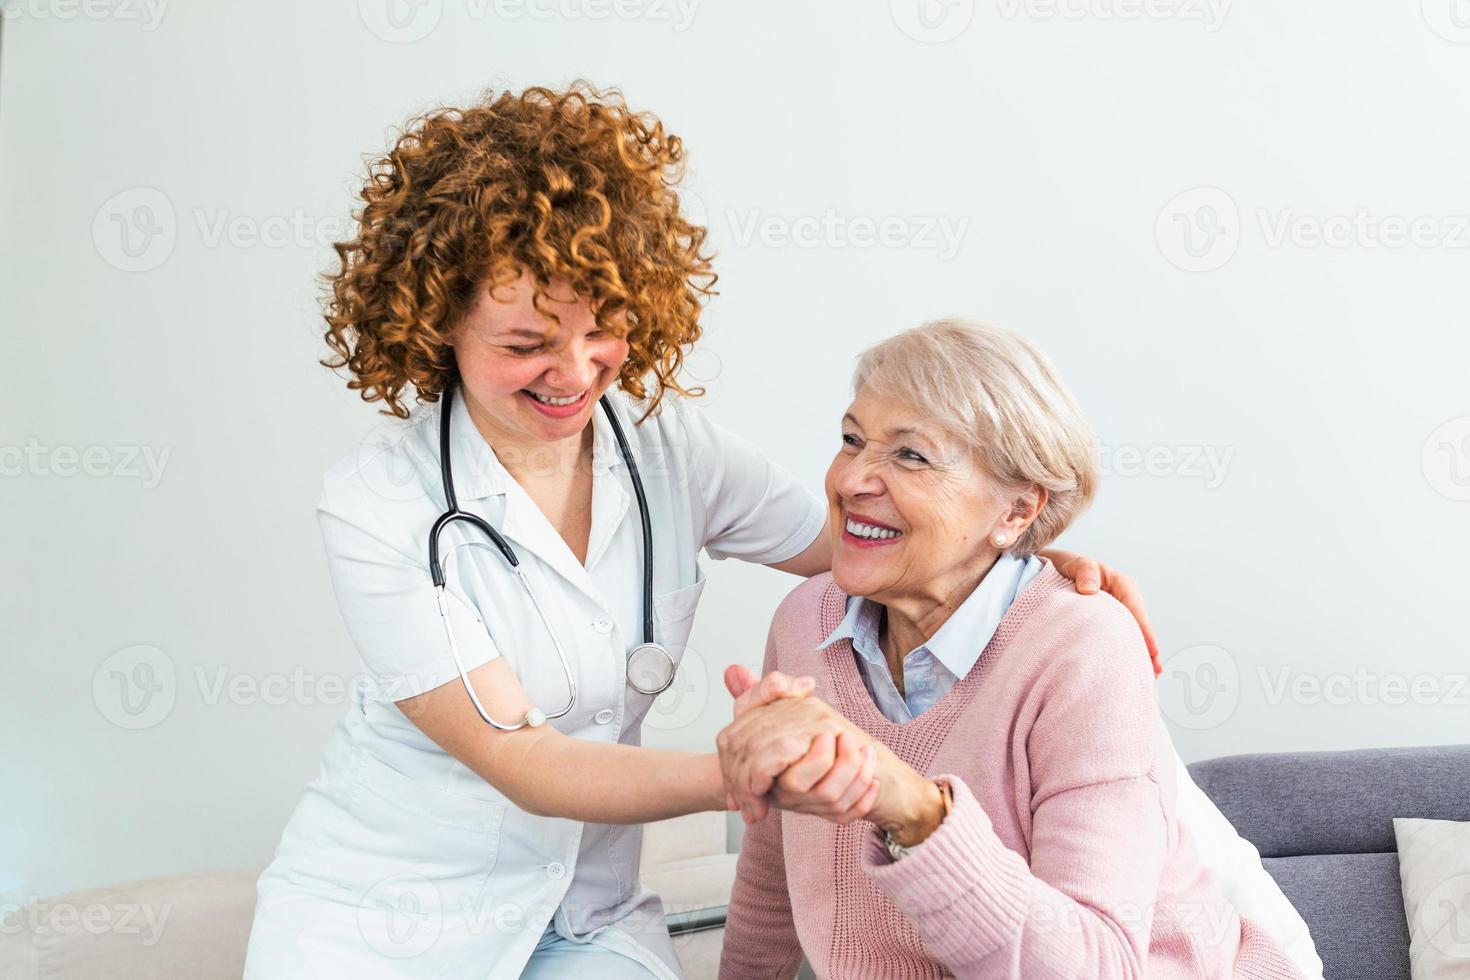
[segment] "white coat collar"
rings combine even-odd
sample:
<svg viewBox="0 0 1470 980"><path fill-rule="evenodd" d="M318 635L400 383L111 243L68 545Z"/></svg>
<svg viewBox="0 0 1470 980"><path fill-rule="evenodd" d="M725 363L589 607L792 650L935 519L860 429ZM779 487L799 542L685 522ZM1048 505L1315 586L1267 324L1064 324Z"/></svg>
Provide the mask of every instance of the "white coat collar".
<svg viewBox="0 0 1470 980"><path fill-rule="evenodd" d="M514 544L531 551L569 583L601 603L602 598L588 572L607 549L630 508L631 496L614 470L623 464L612 427L600 405L593 412L593 481L592 517L586 564L581 563L527 493L508 472L470 419L463 397L455 397L451 412L451 447L456 495L460 503L502 495L506 499L499 531ZM624 393L614 390L610 397L635 455L639 445Z"/></svg>
<svg viewBox="0 0 1470 980"><path fill-rule="evenodd" d="M462 392L456 391L451 410L451 456L456 497L462 501L506 494L509 484L515 482L470 418ZM593 412L593 460L594 474L603 473L622 463L614 432L602 409L599 405ZM636 452L637 441L625 395L616 388L609 391L609 398Z"/></svg>

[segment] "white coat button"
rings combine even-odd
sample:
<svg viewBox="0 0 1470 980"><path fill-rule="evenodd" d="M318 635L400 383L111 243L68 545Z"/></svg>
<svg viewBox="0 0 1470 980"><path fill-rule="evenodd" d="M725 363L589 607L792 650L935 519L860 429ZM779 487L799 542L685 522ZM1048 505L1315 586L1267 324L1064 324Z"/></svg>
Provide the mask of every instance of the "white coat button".
<svg viewBox="0 0 1470 980"><path fill-rule="evenodd" d="M600 616L591 623L593 627L598 633L606 634L612 631L614 624L612 620L606 616Z"/></svg>
<svg viewBox="0 0 1470 980"><path fill-rule="evenodd" d="M613 720L615 713L612 709L602 709L594 715L595 722L599 724L608 724Z"/></svg>
<svg viewBox="0 0 1470 980"><path fill-rule="evenodd" d="M566 876L566 867L560 863L552 863L546 867L547 876L553 879L558 880Z"/></svg>

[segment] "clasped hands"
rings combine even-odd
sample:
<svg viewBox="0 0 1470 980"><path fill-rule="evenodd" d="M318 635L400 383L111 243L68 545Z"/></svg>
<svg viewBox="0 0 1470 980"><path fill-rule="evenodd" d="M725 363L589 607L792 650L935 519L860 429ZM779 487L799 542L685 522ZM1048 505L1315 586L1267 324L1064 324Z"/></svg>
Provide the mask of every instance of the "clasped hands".
<svg viewBox="0 0 1470 980"><path fill-rule="evenodd" d="M893 834L899 843L911 846L926 838L942 819L943 806L939 788L813 693L812 678L794 678L776 671L759 679L739 664L725 671L725 684L735 698L734 720L716 738L728 809L739 809L747 825L764 818L771 807L817 816L841 824L864 818Z"/></svg>

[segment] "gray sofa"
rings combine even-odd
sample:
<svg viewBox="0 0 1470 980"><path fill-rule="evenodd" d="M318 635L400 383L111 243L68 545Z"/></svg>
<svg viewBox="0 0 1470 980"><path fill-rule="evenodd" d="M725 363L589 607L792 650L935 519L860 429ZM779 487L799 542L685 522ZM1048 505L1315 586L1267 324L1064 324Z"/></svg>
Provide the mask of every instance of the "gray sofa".
<svg viewBox="0 0 1470 980"><path fill-rule="evenodd" d="M1242 755L1205 760L1189 766L1192 777L1244 837L1257 847L1267 868L1306 921L1325 968L1325 980L1409 980L1408 927L1405 919L1392 818L1399 817L1470 821L1470 745L1433 747Z"/></svg>

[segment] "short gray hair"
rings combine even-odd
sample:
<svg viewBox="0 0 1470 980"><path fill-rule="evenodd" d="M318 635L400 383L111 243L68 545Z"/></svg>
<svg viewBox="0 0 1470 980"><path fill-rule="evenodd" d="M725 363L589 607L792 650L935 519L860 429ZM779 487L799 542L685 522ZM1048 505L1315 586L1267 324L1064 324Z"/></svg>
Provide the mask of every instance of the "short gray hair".
<svg viewBox="0 0 1470 980"><path fill-rule="evenodd" d="M1009 550L1023 557L1043 548L1061 534L1089 504L1098 486L1097 443L1076 402L1063 386L1050 362L1034 346L1008 331L962 320L940 320L912 329L874 345L861 354L853 378L854 393L865 387L908 404L972 451L982 470L1000 485L1001 493L1018 496L1035 487L1044 487L1049 496L1040 514Z"/></svg>

